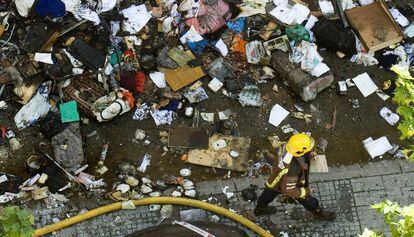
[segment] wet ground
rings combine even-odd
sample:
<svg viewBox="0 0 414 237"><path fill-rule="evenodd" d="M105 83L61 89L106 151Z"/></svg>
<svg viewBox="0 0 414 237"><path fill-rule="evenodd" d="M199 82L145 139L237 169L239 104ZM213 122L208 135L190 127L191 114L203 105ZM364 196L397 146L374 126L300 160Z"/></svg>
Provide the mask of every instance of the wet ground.
<svg viewBox="0 0 414 237"><path fill-rule="evenodd" d="M210 99L194 106L202 112L217 112L230 108L236 115L235 121L238 123L240 135L252 138L249 157L253 160L257 159L257 151L264 149L272 149L266 137L277 134L282 140L287 140L290 134L283 134L280 127L286 124L290 124L299 131L310 131L316 140L323 138L329 142L325 153L327 157L329 166L336 166L344 164L365 163L371 161L361 142L368 137L377 138L381 136L387 136L391 143L403 144L399 140L399 131L380 117L379 111L384 105L395 111L395 107L390 99L385 102L374 93L365 99L356 87L349 88L346 96L338 95L335 87L338 80L343 80L354 77L364 72L368 72L378 87L382 87L383 81L396 77L393 73L384 71L376 66L366 67L352 63L345 59L340 59L330 52L321 52L335 76L335 82L332 87L319 94L316 100L306 103L284 86L279 77L264 84L258 84L265 102L262 107L250 107L242 108L238 101L229 98L220 93L216 94L205 88L209 95ZM196 181L212 179L223 177L227 171L198 166L184 163L178 154L174 155L168 152L163 156L162 146L158 132L177 127L191 126L193 120L181 117L174 121L171 126L156 126L151 117L141 122L132 120L132 111L104 124L91 121L91 123L81 125L84 142L86 161L90 168L86 172L93 173L93 168L98 161L102 145L106 142L110 144L106 164L110 170L102 177L109 183L116 181L118 165L123 162L128 162L135 166L139 166L145 153L152 154L152 161L145 174L157 179L166 174L178 175L181 168L190 167L193 172L192 179ZM13 116L18 112L19 106L10 106L6 113L0 111L0 124L15 131L24 146L21 150L10 154L8 159L1 161L0 171L27 177L25 170L25 160L32 155L37 154L36 148L41 141L50 142L42 137L39 129L34 126L18 132L13 121ZM275 127L267 122L270 110L277 102L290 111L295 111L294 104L299 105L305 109L305 113L310 113L310 105L317 107L319 112L315 112L311 123L306 124L304 120L288 117L279 127ZM147 139L151 141L150 145L145 145L141 142L133 142L136 129L141 129L147 132ZM337 109L337 118L335 128L329 130L324 127L328 123L332 123L333 113ZM210 132L215 132L215 126L207 123L200 118L200 126L208 128ZM360 103L360 108L354 109L349 101L354 99L358 99ZM148 94L156 94L153 87L149 86L145 88ZM271 91L274 84L279 85L279 93ZM94 131L98 131L96 136L86 137ZM384 160L392 157L389 155L384 155Z"/></svg>

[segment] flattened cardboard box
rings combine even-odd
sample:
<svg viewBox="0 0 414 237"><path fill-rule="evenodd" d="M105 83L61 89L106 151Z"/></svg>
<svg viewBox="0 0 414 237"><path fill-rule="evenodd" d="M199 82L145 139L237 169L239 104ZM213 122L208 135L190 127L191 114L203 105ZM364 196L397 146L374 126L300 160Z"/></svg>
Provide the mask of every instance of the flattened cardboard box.
<svg viewBox="0 0 414 237"><path fill-rule="evenodd" d="M172 69L168 69L164 71L165 75L165 78L168 84L174 91L178 91L180 89L196 81L205 75L205 74L201 67L193 67L195 68L187 67L180 67L182 68Z"/></svg>

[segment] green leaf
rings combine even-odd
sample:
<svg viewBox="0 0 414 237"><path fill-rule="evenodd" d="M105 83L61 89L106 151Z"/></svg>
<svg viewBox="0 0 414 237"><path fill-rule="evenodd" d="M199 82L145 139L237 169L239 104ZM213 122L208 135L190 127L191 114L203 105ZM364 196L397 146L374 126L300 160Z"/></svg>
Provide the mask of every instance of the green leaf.
<svg viewBox="0 0 414 237"><path fill-rule="evenodd" d="M410 137L414 136L414 123L411 121L405 120L401 122L400 122L398 126L398 128L401 132L402 133L400 137L401 141L402 140L409 138L412 138Z"/></svg>
<svg viewBox="0 0 414 237"><path fill-rule="evenodd" d="M402 105L404 106L399 106L397 109L397 113L401 115L405 120L413 120L414 112L414 108L410 106Z"/></svg>

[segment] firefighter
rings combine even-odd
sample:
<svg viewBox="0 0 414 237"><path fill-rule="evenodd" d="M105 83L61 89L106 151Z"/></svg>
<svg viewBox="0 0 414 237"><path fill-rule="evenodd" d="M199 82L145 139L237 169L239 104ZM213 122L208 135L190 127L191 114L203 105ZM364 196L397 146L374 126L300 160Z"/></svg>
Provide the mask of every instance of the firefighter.
<svg viewBox="0 0 414 237"><path fill-rule="evenodd" d="M311 191L308 185L308 180L310 160L313 154L312 150L315 144L314 139L310 136L304 133L300 133L292 136L286 144L278 149L278 159L268 152L268 156L273 157L273 166L271 175L266 183L266 187L265 189L259 198L254 213L256 216L273 214L276 212L276 208L268 205L280 194L284 195L285 201L289 201L303 205L306 210L312 212L316 219L323 220L332 220L336 217L335 212L329 212L324 210L320 207L319 202L315 197L311 196Z"/></svg>

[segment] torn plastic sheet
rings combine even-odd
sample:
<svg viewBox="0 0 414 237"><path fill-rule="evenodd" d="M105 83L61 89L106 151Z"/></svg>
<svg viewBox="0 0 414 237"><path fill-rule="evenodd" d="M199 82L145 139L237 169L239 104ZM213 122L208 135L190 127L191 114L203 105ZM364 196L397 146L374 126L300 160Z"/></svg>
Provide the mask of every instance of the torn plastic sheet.
<svg viewBox="0 0 414 237"><path fill-rule="evenodd" d="M134 5L133 5L126 9L122 10L122 13L127 20L124 23L125 30L128 31L132 33L139 32L148 22L151 19L152 15L148 11L145 5L146 4L143 4L138 6Z"/></svg>
<svg viewBox="0 0 414 237"><path fill-rule="evenodd" d="M172 117L173 112L172 111L164 110L157 110L153 111L150 111L151 116L153 117L154 121L158 127L160 125L166 124L170 125L171 124L173 120L173 115Z"/></svg>
<svg viewBox="0 0 414 237"><path fill-rule="evenodd" d="M352 56L350 60L350 61L358 64L362 64L367 67L367 66L371 66L376 65L379 63L377 59L374 57L374 53L367 53L359 52L359 53Z"/></svg>
<svg viewBox="0 0 414 237"><path fill-rule="evenodd" d="M262 105L263 103L262 98L261 100L261 95L260 91L258 87L254 85L248 85L243 88L238 96L238 99L242 107L250 106L254 106L258 107Z"/></svg>
<svg viewBox="0 0 414 237"><path fill-rule="evenodd" d="M142 172L143 173L144 173L149 165L150 165L151 159L152 158L151 155L147 154L145 154L141 164L138 169L138 171Z"/></svg>
<svg viewBox="0 0 414 237"><path fill-rule="evenodd" d="M316 44L307 42L308 41L302 41L300 45L296 47L293 47L293 52L290 56L290 61L297 63L301 63L301 70L308 72L315 77L319 77L329 71L331 70L326 64L322 62L323 59L318 52Z"/></svg>
<svg viewBox="0 0 414 237"><path fill-rule="evenodd" d="M25 105L21 108L14 118L16 125L19 130L26 128L34 123L40 118L46 115L49 111L52 106L49 102L48 97L51 83L50 81L41 84L38 89L36 95Z"/></svg>

